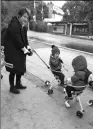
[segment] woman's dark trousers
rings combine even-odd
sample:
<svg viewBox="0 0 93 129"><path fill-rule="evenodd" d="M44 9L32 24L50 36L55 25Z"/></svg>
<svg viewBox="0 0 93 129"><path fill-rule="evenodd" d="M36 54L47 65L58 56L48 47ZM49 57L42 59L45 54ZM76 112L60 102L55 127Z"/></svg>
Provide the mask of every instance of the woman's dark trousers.
<svg viewBox="0 0 93 129"><path fill-rule="evenodd" d="M78 91L73 87L67 86L66 88L66 92L68 97L72 97L71 91Z"/></svg>
<svg viewBox="0 0 93 129"><path fill-rule="evenodd" d="M26 89L26 86L23 86L21 82L21 79L22 75L20 74L16 74L16 87L15 85L16 89Z"/></svg>
<svg viewBox="0 0 93 129"><path fill-rule="evenodd" d="M15 73L11 73L10 71L9 78L10 88L10 92L15 94L19 94L20 93L18 89L16 89L16 86L15 88L14 83Z"/></svg>

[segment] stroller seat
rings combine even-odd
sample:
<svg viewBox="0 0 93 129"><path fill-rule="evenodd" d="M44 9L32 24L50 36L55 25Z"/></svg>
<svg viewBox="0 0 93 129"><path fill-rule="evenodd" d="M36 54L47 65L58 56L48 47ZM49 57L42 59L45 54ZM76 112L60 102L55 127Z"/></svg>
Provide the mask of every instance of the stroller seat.
<svg viewBox="0 0 93 129"><path fill-rule="evenodd" d="M73 95L77 96L81 94L82 92L83 94L83 92L87 86L87 85L83 86L80 86L78 89L75 85L74 87L76 87L76 91L73 91L72 94Z"/></svg>
<svg viewBox="0 0 93 129"><path fill-rule="evenodd" d="M74 99L78 102L79 102L80 107L80 111L77 111L76 114L78 117L82 117L84 112L84 111L81 101L80 96L86 88L88 85L84 85L86 86L79 86L79 89L78 86L69 86L72 87L76 88L76 91L72 91L71 93L73 93L71 94L75 96L71 98L73 99L65 98L66 99L65 104L65 106L69 108L70 106L69 102Z"/></svg>

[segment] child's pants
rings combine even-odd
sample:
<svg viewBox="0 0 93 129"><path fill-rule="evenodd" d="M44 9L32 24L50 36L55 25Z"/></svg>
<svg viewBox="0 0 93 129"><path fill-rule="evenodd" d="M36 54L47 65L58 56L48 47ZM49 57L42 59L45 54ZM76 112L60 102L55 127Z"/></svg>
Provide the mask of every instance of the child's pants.
<svg viewBox="0 0 93 129"><path fill-rule="evenodd" d="M71 91L82 91L86 88L84 87L80 88L79 86L78 89L74 87L68 86L66 88L66 92L68 96L68 97L72 97Z"/></svg>
<svg viewBox="0 0 93 129"><path fill-rule="evenodd" d="M65 77L64 74L61 72L61 70L52 71L53 74L56 76L58 76L61 82L61 84L64 84L64 77ZM56 72L57 71L57 72Z"/></svg>
<svg viewBox="0 0 93 129"><path fill-rule="evenodd" d="M67 86L66 88L66 92L68 97L72 97L71 91L78 91L73 87Z"/></svg>

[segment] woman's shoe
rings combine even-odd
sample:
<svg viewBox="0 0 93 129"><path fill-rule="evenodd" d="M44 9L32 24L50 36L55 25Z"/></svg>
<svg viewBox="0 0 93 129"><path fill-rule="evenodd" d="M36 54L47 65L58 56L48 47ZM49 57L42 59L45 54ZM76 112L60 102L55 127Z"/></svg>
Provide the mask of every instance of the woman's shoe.
<svg viewBox="0 0 93 129"><path fill-rule="evenodd" d="M20 91L13 86L10 87L10 92L16 94L20 94Z"/></svg>
<svg viewBox="0 0 93 129"><path fill-rule="evenodd" d="M17 84L16 84L15 88L16 86L16 89L26 89L27 87L22 85L21 83Z"/></svg>

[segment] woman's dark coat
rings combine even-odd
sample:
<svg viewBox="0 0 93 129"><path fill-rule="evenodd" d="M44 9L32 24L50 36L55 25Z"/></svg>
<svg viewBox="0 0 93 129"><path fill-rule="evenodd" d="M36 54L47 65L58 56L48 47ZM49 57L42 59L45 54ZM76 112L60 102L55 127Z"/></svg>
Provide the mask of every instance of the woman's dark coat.
<svg viewBox="0 0 93 129"><path fill-rule="evenodd" d="M4 53L5 55L6 69L8 72L12 72L18 74L24 74L26 71L26 56L22 50L23 47L26 47L26 49L28 44L27 35L27 28L25 27L22 28L22 26L17 18L18 17L13 17L8 27L6 40L5 45ZM11 64L13 64L13 68L12 69Z"/></svg>

